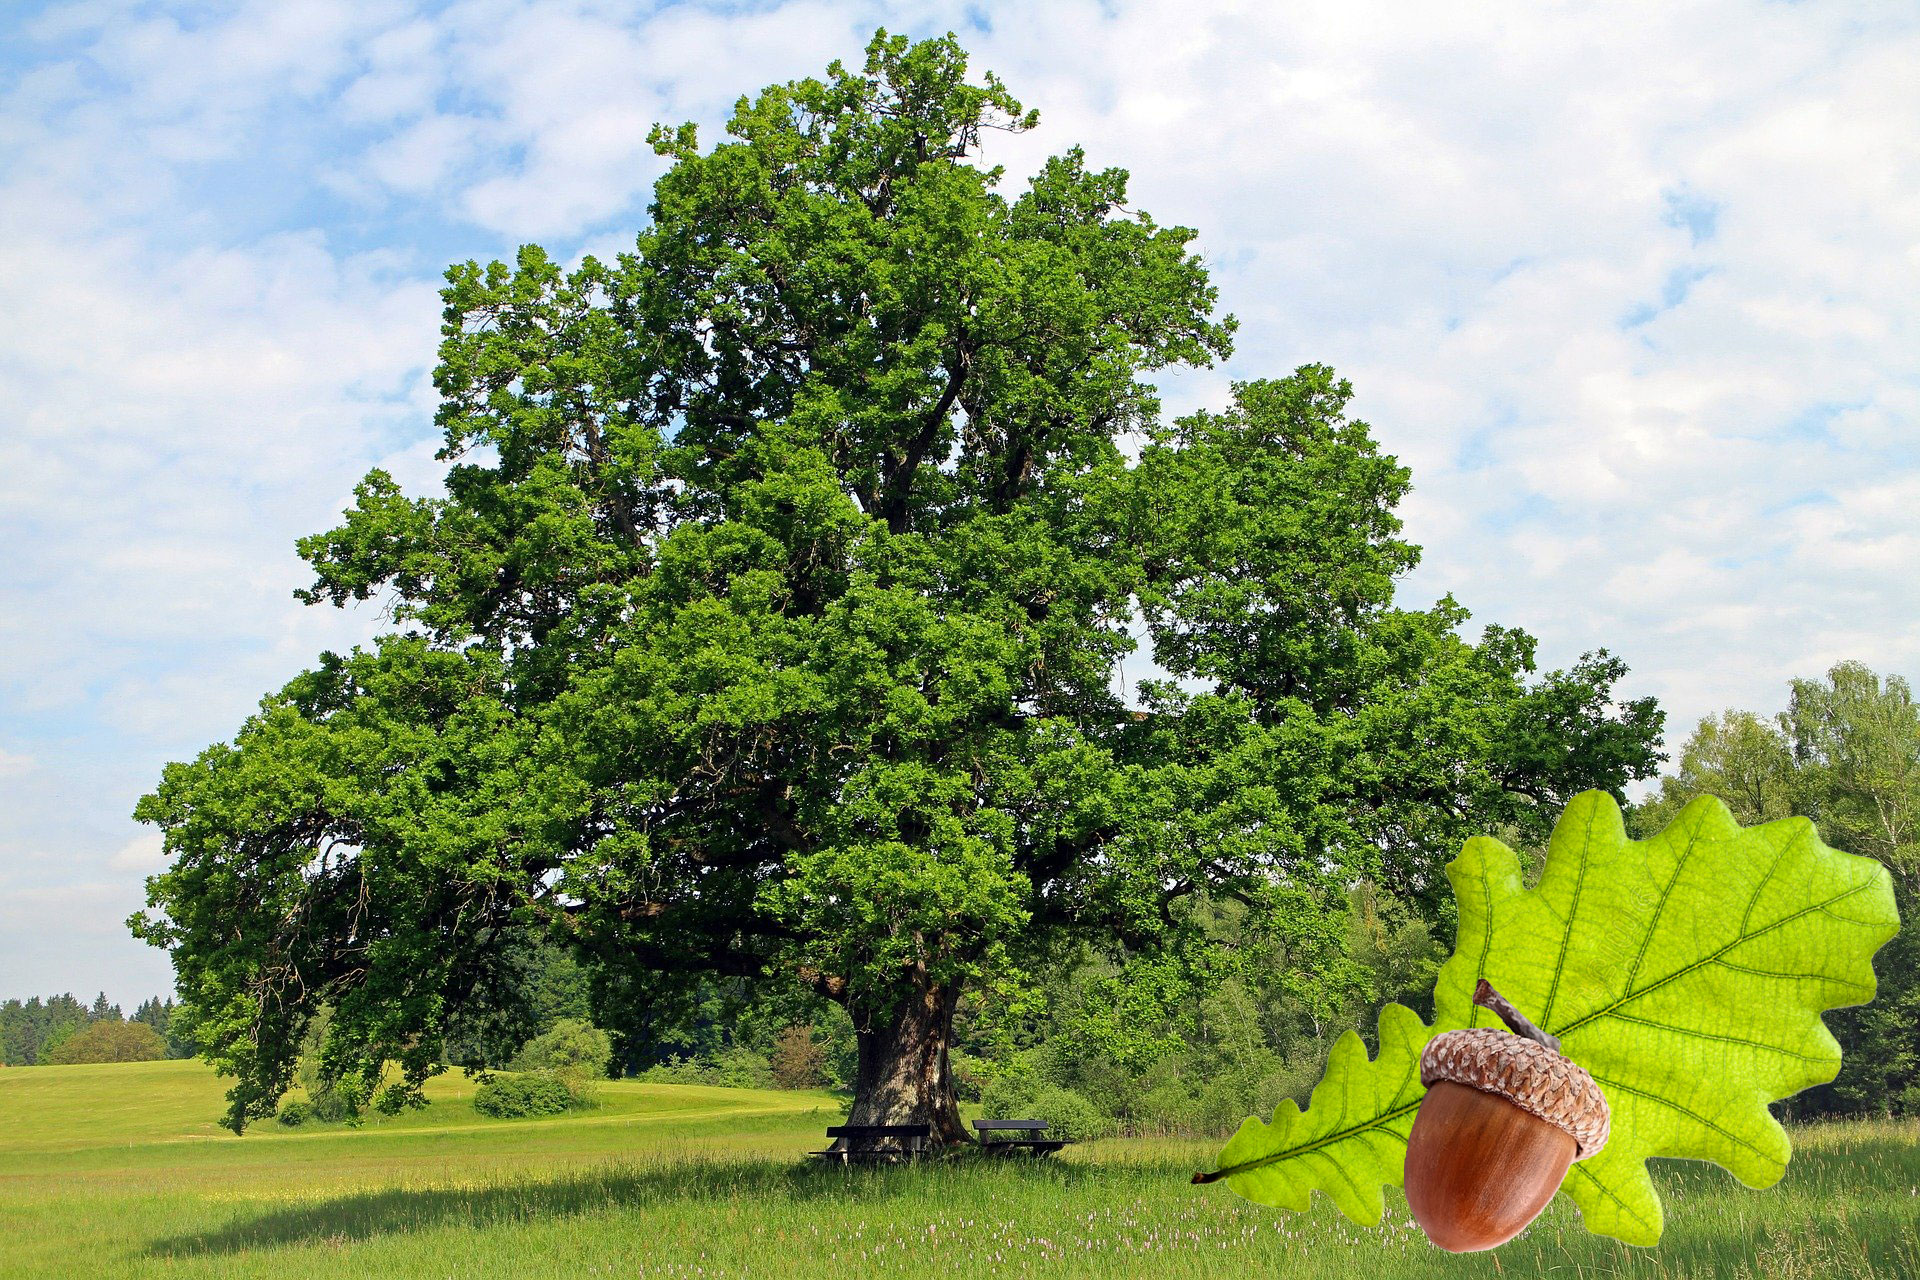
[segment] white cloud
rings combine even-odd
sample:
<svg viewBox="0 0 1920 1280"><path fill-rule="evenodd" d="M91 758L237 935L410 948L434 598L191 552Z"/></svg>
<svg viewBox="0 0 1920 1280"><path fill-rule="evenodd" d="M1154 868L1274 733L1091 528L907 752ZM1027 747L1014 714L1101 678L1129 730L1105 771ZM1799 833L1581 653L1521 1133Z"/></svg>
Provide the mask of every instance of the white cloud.
<svg viewBox="0 0 1920 1280"><path fill-rule="evenodd" d="M108 859L107 864L114 871L148 874L159 871L165 866L166 858L163 847L163 835L157 831L148 831L130 840Z"/></svg>
<svg viewBox="0 0 1920 1280"><path fill-rule="evenodd" d="M365 159L367 171L380 185L404 195L417 196L436 191L477 156L485 145L484 122L471 117L441 115L415 121L371 149Z"/></svg>
<svg viewBox="0 0 1920 1280"><path fill-rule="evenodd" d="M10 753L0 748L0 776L23 774L34 768L36 762L33 757L25 754Z"/></svg>

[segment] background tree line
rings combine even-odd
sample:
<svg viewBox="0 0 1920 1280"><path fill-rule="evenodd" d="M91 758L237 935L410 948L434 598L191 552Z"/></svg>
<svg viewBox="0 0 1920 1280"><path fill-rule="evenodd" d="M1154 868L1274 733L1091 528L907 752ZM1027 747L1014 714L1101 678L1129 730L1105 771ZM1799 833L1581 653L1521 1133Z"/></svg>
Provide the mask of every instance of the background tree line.
<svg viewBox="0 0 1920 1280"><path fill-rule="evenodd" d="M192 1045L169 1032L176 1003L154 996L138 1006L131 1018L124 1018L120 1007L109 1003L102 992L89 1007L69 993L46 998L9 999L0 1005L0 1064L11 1066L145 1060L192 1057Z"/></svg>

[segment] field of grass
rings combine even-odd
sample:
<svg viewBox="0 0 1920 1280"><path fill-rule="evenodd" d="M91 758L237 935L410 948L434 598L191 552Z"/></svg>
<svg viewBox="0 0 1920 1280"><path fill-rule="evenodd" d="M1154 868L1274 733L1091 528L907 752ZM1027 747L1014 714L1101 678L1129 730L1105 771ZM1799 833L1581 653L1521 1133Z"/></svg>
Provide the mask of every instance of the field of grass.
<svg viewBox="0 0 1920 1280"><path fill-rule="evenodd" d="M1307 1216L1250 1206L1222 1188L1187 1185L1219 1144L1115 1140L1071 1148L1054 1162L953 1161L908 1168L842 1170L807 1166L802 1155L840 1115L829 1095L607 1083L598 1110L566 1117L496 1122L471 1111L472 1084L457 1075L434 1082L430 1109L352 1129L263 1126L238 1139L215 1126L223 1087L203 1065L181 1062L0 1069L0 1277L658 1277L989 1276L1212 1277L1235 1274L1329 1280L1408 1280L1431 1276L1807 1279L1920 1276L1920 1124L1881 1121L1800 1129L1789 1174L1772 1190L1750 1191L1713 1166L1671 1162L1656 1170L1670 1219L1661 1247L1639 1251L1585 1234L1571 1205L1558 1200L1524 1236L1493 1254L1454 1257L1430 1248L1394 1192L1381 1228L1356 1229L1321 1201Z"/></svg>

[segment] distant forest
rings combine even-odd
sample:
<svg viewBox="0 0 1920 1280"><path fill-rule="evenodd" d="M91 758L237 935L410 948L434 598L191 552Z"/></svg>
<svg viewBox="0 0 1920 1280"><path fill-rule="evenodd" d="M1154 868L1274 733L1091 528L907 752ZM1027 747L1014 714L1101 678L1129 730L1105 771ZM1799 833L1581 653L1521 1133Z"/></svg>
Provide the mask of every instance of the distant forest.
<svg viewBox="0 0 1920 1280"><path fill-rule="evenodd" d="M129 1019L101 993L89 1007L69 993L46 998L10 999L0 1006L0 1064L11 1066L184 1058L192 1056L193 1047L169 1035L175 1006L174 1001L156 996L141 1003Z"/></svg>

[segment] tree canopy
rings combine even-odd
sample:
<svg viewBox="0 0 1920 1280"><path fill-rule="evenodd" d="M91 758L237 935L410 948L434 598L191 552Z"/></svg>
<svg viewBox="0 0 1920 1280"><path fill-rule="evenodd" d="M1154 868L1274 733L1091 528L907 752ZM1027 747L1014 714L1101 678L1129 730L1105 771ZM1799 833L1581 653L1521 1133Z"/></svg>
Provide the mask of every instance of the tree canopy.
<svg viewBox="0 0 1920 1280"><path fill-rule="evenodd" d="M50 1064L100 1063L157 1060L167 1058L167 1042L146 1022L103 1019L92 1023L63 1040L46 1055L45 1061Z"/></svg>
<svg viewBox="0 0 1920 1280"><path fill-rule="evenodd" d="M1234 385L1230 404L1168 423L1148 375L1227 356L1233 333L1187 230L1127 206L1127 174L1066 150L1010 196L979 158L984 135L1038 123L992 74L974 82L952 37L916 43L880 32L864 62L741 99L722 144L703 150L691 125L653 132L666 168L633 252L564 269L541 250L448 271L438 385L447 496L410 496L376 469L337 528L302 540L311 604L383 600L398 628L369 649L330 654L264 701L233 738L167 770L135 815L162 827L171 858L134 930L174 955L183 1022L236 1082L229 1124L270 1114L314 1010L331 1006L325 1069L371 1079L392 1060L415 1087L436 1069L447 1023L541 930L578 947L616 996L664 1003L700 972L799 984L846 1006L861 1037L854 1121L926 1120L960 1140L945 1047L963 991L1011 991L1068 943L1098 945L1123 964L1114 1027L1225 959L1194 923L1196 902L1238 900L1261 927L1282 933L1345 920L1347 887L1362 875L1409 899L1443 899L1441 867L1467 833L1499 825L1538 833L1569 795L1650 774L1661 720L1651 701L1616 702L1623 665L1604 651L1537 678L1531 637L1497 625L1470 642L1458 604L1396 608L1393 584L1418 561L1394 512L1410 477L1346 411L1352 389L1324 366ZM1117 691L1115 664L1144 640L1169 678Z"/></svg>

